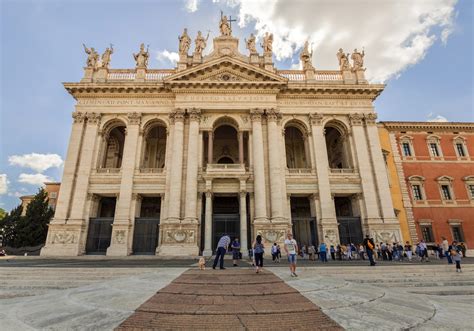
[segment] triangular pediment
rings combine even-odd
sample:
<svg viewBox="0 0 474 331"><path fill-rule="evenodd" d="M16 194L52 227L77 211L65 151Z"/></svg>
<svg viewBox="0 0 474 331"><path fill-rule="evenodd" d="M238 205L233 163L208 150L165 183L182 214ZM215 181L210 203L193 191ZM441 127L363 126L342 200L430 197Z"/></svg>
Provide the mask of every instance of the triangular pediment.
<svg viewBox="0 0 474 331"><path fill-rule="evenodd" d="M247 63L233 57L225 56L192 67L176 73L168 77L163 81L166 83L190 82L201 83L209 82L218 83L242 83L261 82L273 84L287 84L287 79L272 72Z"/></svg>

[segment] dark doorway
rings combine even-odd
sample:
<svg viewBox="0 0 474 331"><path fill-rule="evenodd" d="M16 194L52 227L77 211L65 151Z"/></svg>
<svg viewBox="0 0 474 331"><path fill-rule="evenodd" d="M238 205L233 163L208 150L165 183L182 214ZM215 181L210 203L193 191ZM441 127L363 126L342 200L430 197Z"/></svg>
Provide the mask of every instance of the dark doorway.
<svg viewBox="0 0 474 331"><path fill-rule="evenodd" d="M140 217L136 218L135 222L133 244L133 251L135 255L154 255L158 244L158 239L160 219L161 201L161 197L143 197L141 202Z"/></svg>
<svg viewBox="0 0 474 331"><path fill-rule="evenodd" d="M239 202L237 196L215 196L213 200L213 236L212 249L215 251L218 241L223 234L228 234L232 241L236 237L240 238L240 225Z"/></svg>
<svg viewBox="0 0 474 331"><path fill-rule="evenodd" d="M110 246L112 230L112 226L114 218L116 202L116 198L106 197L102 197L99 203L98 217L94 218L90 218L89 222L88 237L86 245L86 253L93 255L105 255L108 247Z"/></svg>
<svg viewBox="0 0 474 331"><path fill-rule="evenodd" d="M351 198L347 197L335 197L334 200L338 225L340 241L341 244L358 244L362 243L363 239L361 223L360 217L355 217L353 213L352 204Z"/></svg>
<svg viewBox="0 0 474 331"><path fill-rule="evenodd" d="M291 197L290 203L291 205L291 211L292 229L294 237L298 243L299 246L306 245L318 245L318 240L316 226L316 218L311 216L311 212L309 199L306 197Z"/></svg>

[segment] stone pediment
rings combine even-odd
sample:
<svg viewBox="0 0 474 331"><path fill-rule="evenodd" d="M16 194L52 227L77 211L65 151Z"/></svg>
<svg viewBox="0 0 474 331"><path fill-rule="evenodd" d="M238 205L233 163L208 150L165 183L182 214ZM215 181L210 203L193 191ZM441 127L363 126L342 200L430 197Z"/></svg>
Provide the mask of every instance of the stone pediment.
<svg viewBox="0 0 474 331"><path fill-rule="evenodd" d="M261 83L275 85L287 84L287 79L272 72L247 63L235 58L228 56L224 56L219 58L212 60L179 72L164 79L164 83L173 85L176 83L197 84L198 85L210 83L216 84L219 83L232 84L253 83L257 84Z"/></svg>

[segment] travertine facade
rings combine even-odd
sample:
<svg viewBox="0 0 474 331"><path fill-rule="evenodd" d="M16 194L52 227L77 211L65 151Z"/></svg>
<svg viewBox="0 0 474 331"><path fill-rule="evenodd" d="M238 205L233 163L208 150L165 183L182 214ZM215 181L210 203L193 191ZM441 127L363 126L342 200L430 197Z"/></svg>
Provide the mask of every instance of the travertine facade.
<svg viewBox="0 0 474 331"><path fill-rule="evenodd" d="M262 56L256 51L254 36L247 41L249 56L238 52L239 39L233 38L227 20L221 20L221 35L213 40L213 51L207 56L202 55L206 39L198 35L199 47L189 56L190 38L185 31L180 38L180 59L175 70L147 69L148 53L143 46L135 56L136 68L131 70L109 69L110 53L105 64L88 58L84 78L78 83L64 83L66 89L77 101L59 200L42 255L74 255L101 253L121 256L143 252L166 256L211 254L217 236L224 232L240 237L244 248L258 232L269 242L281 242L286 232L292 229L301 243L360 241L364 233L370 233L377 240L400 240L400 228L394 212L377 129L373 101L383 91L384 85L369 84L364 78L363 53L356 53L357 65L352 67L345 59L339 71L320 71L314 69L307 46L303 49L304 70L277 70L272 63L272 35L265 36Z"/></svg>

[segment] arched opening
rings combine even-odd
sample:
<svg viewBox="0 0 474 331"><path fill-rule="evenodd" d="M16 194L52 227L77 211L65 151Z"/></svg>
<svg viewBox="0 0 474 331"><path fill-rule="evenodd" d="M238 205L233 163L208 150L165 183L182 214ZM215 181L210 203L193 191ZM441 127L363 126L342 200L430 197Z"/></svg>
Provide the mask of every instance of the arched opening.
<svg viewBox="0 0 474 331"><path fill-rule="evenodd" d="M239 151L238 132L233 126L229 125L221 125L214 130L213 137L213 152L214 150L213 160L219 163L233 164L235 160L239 160Z"/></svg>
<svg viewBox="0 0 474 331"><path fill-rule="evenodd" d="M303 134L299 128L293 126L289 126L285 128L285 137L286 159L288 168L309 168L308 160L306 152L306 142Z"/></svg>
<svg viewBox="0 0 474 331"><path fill-rule="evenodd" d="M164 168L165 164L166 146L166 142L167 136L165 127L161 125L155 125L148 130L144 138L144 153L142 163L142 168L151 169L157 169Z"/></svg>
<svg viewBox="0 0 474 331"><path fill-rule="evenodd" d="M105 152L102 164L102 168L120 168L122 162L126 127L123 125L119 125L110 130L110 131L106 137L105 146Z"/></svg>
<svg viewBox="0 0 474 331"><path fill-rule="evenodd" d="M333 169L338 169L351 168L351 164L350 162L347 142L346 135L342 133L340 129L332 126L325 126L325 136L329 167Z"/></svg>

